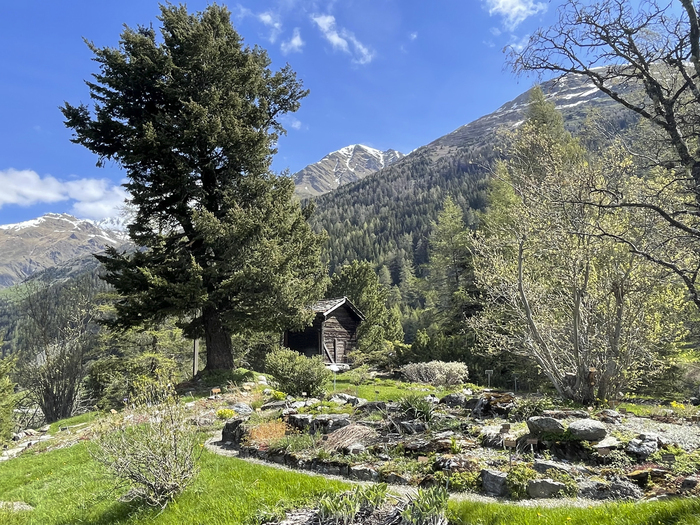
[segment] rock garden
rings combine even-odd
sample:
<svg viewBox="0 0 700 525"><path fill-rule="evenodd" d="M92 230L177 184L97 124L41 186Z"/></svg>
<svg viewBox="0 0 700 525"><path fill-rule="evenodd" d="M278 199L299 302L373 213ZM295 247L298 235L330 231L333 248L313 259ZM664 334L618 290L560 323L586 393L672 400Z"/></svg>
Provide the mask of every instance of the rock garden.
<svg viewBox="0 0 700 525"><path fill-rule="evenodd" d="M694 410L676 403L663 408L646 408L640 404L628 409L556 406L547 397L453 386L450 393L439 395L425 385L400 383L406 392L391 400L365 399L349 388L319 397L287 396L264 385L250 383L230 388L223 398L227 417L218 446L236 451L237 456L354 480L420 488L443 487L452 492L467 492L519 500L568 497L577 497L589 500L636 500L697 495L700 465L700 433ZM381 387L375 387L375 397L381 397Z"/></svg>

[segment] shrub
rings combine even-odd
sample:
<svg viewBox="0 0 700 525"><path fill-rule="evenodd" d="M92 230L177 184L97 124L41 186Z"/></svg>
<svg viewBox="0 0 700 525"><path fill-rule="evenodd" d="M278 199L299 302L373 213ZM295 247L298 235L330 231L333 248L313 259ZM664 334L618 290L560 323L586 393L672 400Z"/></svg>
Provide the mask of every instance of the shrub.
<svg viewBox="0 0 700 525"><path fill-rule="evenodd" d="M346 493L339 497L336 495L325 495L319 501L319 505L318 516L322 524L335 525L349 525L353 523L357 514L360 509L359 501L353 495L353 493Z"/></svg>
<svg viewBox="0 0 700 525"><path fill-rule="evenodd" d="M410 394L399 399L399 404L402 411L409 417L429 423L433 418L435 409L434 404L418 394Z"/></svg>
<svg viewBox="0 0 700 525"><path fill-rule="evenodd" d="M9 376L13 362L8 359L6 360L0 360L0 444L11 439L15 424L13 415L15 406L14 383L10 380Z"/></svg>
<svg viewBox="0 0 700 525"><path fill-rule="evenodd" d="M223 420L227 420L233 418L235 415L235 411L232 409L228 409L225 408L217 410L216 415L217 418Z"/></svg>
<svg viewBox="0 0 700 525"><path fill-rule="evenodd" d="M444 488L440 487L435 487L430 489L424 490L419 488L417 494L409 498L404 508L400 511L400 515L404 523L408 525L447 525L447 520L445 516L447 510L448 494Z"/></svg>
<svg viewBox="0 0 700 525"><path fill-rule="evenodd" d="M439 471L434 474L434 478L439 485L444 486L450 491L455 492L477 492L480 485L479 477L480 473L475 471L471 472L467 471L463 472L456 472L449 475L443 471Z"/></svg>
<svg viewBox="0 0 700 525"><path fill-rule="evenodd" d="M464 383L468 378L468 367L463 363L455 362L431 361L423 363L411 363L401 368L401 371L408 381L425 383L437 386L451 386Z"/></svg>
<svg viewBox="0 0 700 525"><path fill-rule="evenodd" d="M283 348L274 351L267 355L265 362L266 372L272 375L277 383L279 389L291 395L300 395L305 392L312 397L323 393L325 385L329 382L333 373L325 367L321 356L316 356L309 358L293 350Z"/></svg>
<svg viewBox="0 0 700 525"><path fill-rule="evenodd" d="M527 497L527 488L528 482L537 478L537 472L533 469L524 464L513 465L508 472L506 478L506 484L511 498L518 500L523 499Z"/></svg>
<svg viewBox="0 0 700 525"><path fill-rule="evenodd" d="M546 473L545 475L554 481L564 483L566 487L561 492L560 496L572 497L576 496L578 492L578 486L576 481L572 475L557 469L547 469Z"/></svg>
<svg viewBox="0 0 700 525"><path fill-rule="evenodd" d="M543 411L554 408L554 404L550 398L546 396L536 397L517 398L516 401L515 406L508 415L512 416L515 420L522 421L526 420L531 417L542 415Z"/></svg>
<svg viewBox="0 0 700 525"><path fill-rule="evenodd" d="M132 406L113 418L105 421L98 429L98 435L91 450L92 456L117 478L131 487L129 499L141 499L150 505L164 507L191 482L197 472L197 460L200 453L196 427L187 423L187 415L183 406L179 404L172 386L146 384L136 397Z"/></svg>
<svg viewBox="0 0 700 525"><path fill-rule="evenodd" d="M313 436L307 433L293 433L282 437L270 442L269 446L269 450L273 452L281 452L292 453L312 449L316 446L316 437Z"/></svg>

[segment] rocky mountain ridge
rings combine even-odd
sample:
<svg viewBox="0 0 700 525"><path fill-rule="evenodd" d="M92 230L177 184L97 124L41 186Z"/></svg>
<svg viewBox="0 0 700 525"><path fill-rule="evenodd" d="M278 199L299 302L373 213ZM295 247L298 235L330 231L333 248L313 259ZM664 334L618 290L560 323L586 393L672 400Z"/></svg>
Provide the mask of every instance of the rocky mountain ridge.
<svg viewBox="0 0 700 525"><path fill-rule="evenodd" d="M112 225L112 230L108 227L101 227L94 221L78 219L68 214L50 213L38 218L14 224L0 225L0 288L5 288L20 282L36 272L69 262L75 259L103 251L107 246L119 246L128 241L125 232L114 228L120 225L119 221L103 222L103 225Z"/></svg>
<svg viewBox="0 0 700 525"><path fill-rule="evenodd" d="M368 175L393 164L405 156L404 154L392 149L382 151L360 144L354 144L330 153L317 162L307 166L292 176L296 187L295 192L300 198L315 197L329 192L341 186L363 179Z"/></svg>

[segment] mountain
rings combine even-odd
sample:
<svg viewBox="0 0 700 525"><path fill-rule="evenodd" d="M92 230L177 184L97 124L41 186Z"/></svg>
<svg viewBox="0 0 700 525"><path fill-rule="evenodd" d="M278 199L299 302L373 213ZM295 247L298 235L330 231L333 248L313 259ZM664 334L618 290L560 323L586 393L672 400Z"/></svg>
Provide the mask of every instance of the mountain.
<svg viewBox="0 0 700 525"><path fill-rule="evenodd" d="M59 265L68 264L75 259L101 252L108 246L120 246L127 241L125 232L99 227L92 221L78 219L70 215L49 213L39 218L19 223L0 226L0 288L9 287L25 279L36 272Z"/></svg>
<svg viewBox="0 0 700 525"><path fill-rule="evenodd" d="M301 198L315 197L329 192L339 187L362 179L368 175L393 164L405 156L401 153L391 149L383 152L367 146L357 144L348 146L327 155L319 161L304 168L292 176L296 187L295 192Z"/></svg>
<svg viewBox="0 0 700 525"><path fill-rule="evenodd" d="M326 254L330 270L356 259L372 261L379 266L387 266L394 283L398 282L401 268L408 264L418 268L428 260L428 239L434 223L446 197L450 196L462 207L466 224L474 222L474 212L483 208L486 203L485 186L494 162L499 156L499 130L514 129L524 121L530 94L528 90L496 110L437 139L362 180L345 185L316 198L316 212L312 219L317 230L326 230L329 235ZM575 134L591 111L595 110L604 118L611 129L623 129L636 123L636 116L607 97L585 79L573 76L565 76L543 83L541 88L563 114L567 128ZM635 89L633 85L619 85L619 90Z"/></svg>

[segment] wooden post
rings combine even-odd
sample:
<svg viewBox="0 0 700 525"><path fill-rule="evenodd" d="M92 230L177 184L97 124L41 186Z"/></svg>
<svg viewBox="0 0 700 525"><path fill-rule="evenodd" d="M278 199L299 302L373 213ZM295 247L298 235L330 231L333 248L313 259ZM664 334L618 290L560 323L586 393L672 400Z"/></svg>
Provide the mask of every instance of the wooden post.
<svg viewBox="0 0 700 525"><path fill-rule="evenodd" d="M193 377L197 375L199 366L199 339L194 339L193 348Z"/></svg>

